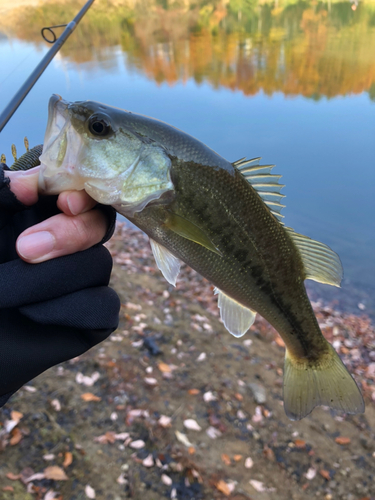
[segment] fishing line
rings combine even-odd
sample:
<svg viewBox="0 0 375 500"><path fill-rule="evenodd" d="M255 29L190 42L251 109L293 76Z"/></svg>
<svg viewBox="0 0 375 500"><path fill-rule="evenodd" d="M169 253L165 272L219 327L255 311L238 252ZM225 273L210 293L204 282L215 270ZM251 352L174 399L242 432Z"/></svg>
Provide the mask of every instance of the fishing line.
<svg viewBox="0 0 375 500"><path fill-rule="evenodd" d="M45 27L44 26L41 30L41 35L46 42L52 44L56 42L58 37L56 35L54 31L54 28L60 28L64 27L64 28L68 25L66 24L59 24L61 25L57 25ZM34 50L31 50L19 64L1 81L0 82L0 87L24 62L33 52L34 54ZM48 38L47 33L52 36L52 38Z"/></svg>
<svg viewBox="0 0 375 500"><path fill-rule="evenodd" d="M31 50L19 64L0 82L0 87L7 81L9 77L13 75L13 74L25 61L33 52L34 54L34 50Z"/></svg>
<svg viewBox="0 0 375 500"><path fill-rule="evenodd" d="M40 62L9 103L0 115L0 133L33 87L46 68L65 42L73 32L80 21L94 2L96 0L88 0L72 21L66 25L65 29L61 35L57 38L53 31L53 28L64 27L64 25L60 25L43 28L42 33L43 38L53 44L52 47L45 55ZM46 35L45 32L52 34L53 38L49 39Z"/></svg>

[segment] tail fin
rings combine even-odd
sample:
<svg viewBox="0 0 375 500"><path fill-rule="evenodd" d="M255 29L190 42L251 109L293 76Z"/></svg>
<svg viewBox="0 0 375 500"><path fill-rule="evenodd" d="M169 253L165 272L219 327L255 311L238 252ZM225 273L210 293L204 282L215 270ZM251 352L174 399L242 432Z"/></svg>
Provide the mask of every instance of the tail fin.
<svg viewBox="0 0 375 500"><path fill-rule="evenodd" d="M333 347L327 342L330 349L328 355L324 356L321 363L316 363L312 366L306 361L296 360L286 351L284 374L284 408L287 416L292 420L300 420L309 414L315 406L324 405L350 414L363 413L365 409L364 401L355 381L349 373Z"/></svg>

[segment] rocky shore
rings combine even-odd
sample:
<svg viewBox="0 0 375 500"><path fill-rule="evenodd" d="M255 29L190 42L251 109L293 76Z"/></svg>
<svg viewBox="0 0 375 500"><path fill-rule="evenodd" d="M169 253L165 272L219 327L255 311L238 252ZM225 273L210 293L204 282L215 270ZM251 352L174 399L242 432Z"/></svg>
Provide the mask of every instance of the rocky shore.
<svg viewBox="0 0 375 500"><path fill-rule="evenodd" d="M239 340L231 337L220 322L211 284L184 265L176 289L165 282L153 260L147 239L143 234L120 223L108 247L114 258L112 285L120 295L122 306L120 328L105 342L85 355L50 370L19 391L0 412L0 499L75 500L87 498L111 500L132 499L152 500L165 499L297 500L316 498L327 500L374 500L375 494L375 329L368 316L340 312L316 299L313 304L320 326L360 385L366 400L365 415L347 416L320 407L301 422L290 422L283 412L282 395L283 342L263 319L258 319L249 333Z"/></svg>

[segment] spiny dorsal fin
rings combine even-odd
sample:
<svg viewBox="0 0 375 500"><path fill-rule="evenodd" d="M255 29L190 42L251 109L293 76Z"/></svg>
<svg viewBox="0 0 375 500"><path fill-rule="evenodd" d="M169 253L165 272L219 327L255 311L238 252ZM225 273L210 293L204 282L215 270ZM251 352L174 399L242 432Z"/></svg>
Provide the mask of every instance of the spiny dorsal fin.
<svg viewBox="0 0 375 500"><path fill-rule="evenodd" d="M275 165L259 165L260 158L256 158L249 160L243 158L233 163L233 166L238 169L246 179L258 193L275 217L280 221L283 217L280 212L285 206L280 203L280 200L286 196L279 192L284 185L283 185L278 182L281 176L281 175L270 174Z"/></svg>
<svg viewBox="0 0 375 500"><path fill-rule="evenodd" d="M330 248L324 244L297 233L293 229L285 227L286 229L293 240L299 251L303 261L306 275L304 279L309 279L323 283L339 287L343 276L343 268L339 256Z"/></svg>

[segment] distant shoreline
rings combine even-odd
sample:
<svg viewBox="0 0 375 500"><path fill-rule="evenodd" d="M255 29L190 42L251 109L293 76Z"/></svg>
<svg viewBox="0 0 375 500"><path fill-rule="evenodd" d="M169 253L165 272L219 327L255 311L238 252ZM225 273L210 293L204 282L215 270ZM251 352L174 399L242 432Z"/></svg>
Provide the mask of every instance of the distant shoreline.
<svg viewBox="0 0 375 500"><path fill-rule="evenodd" d="M0 15L3 15L17 9L21 7L25 7L36 6L48 3L57 4L67 3L71 3L71 0L13 0L12 2L8 2L0 3ZM108 3L111 3L116 6L123 5L134 6L138 0L107 0ZM287 0L278 0L278 6L280 7L285 4L292 3ZM259 4L273 3L273 0L259 0ZM375 0L369 0L363 1L361 0L361 3L374 4ZM86 1L82 0L77 7L78 10L80 4L82 7ZM337 3L343 0L332 0L328 3ZM191 0L185 0L185 5L192 3ZM97 0L97 4L99 1Z"/></svg>

